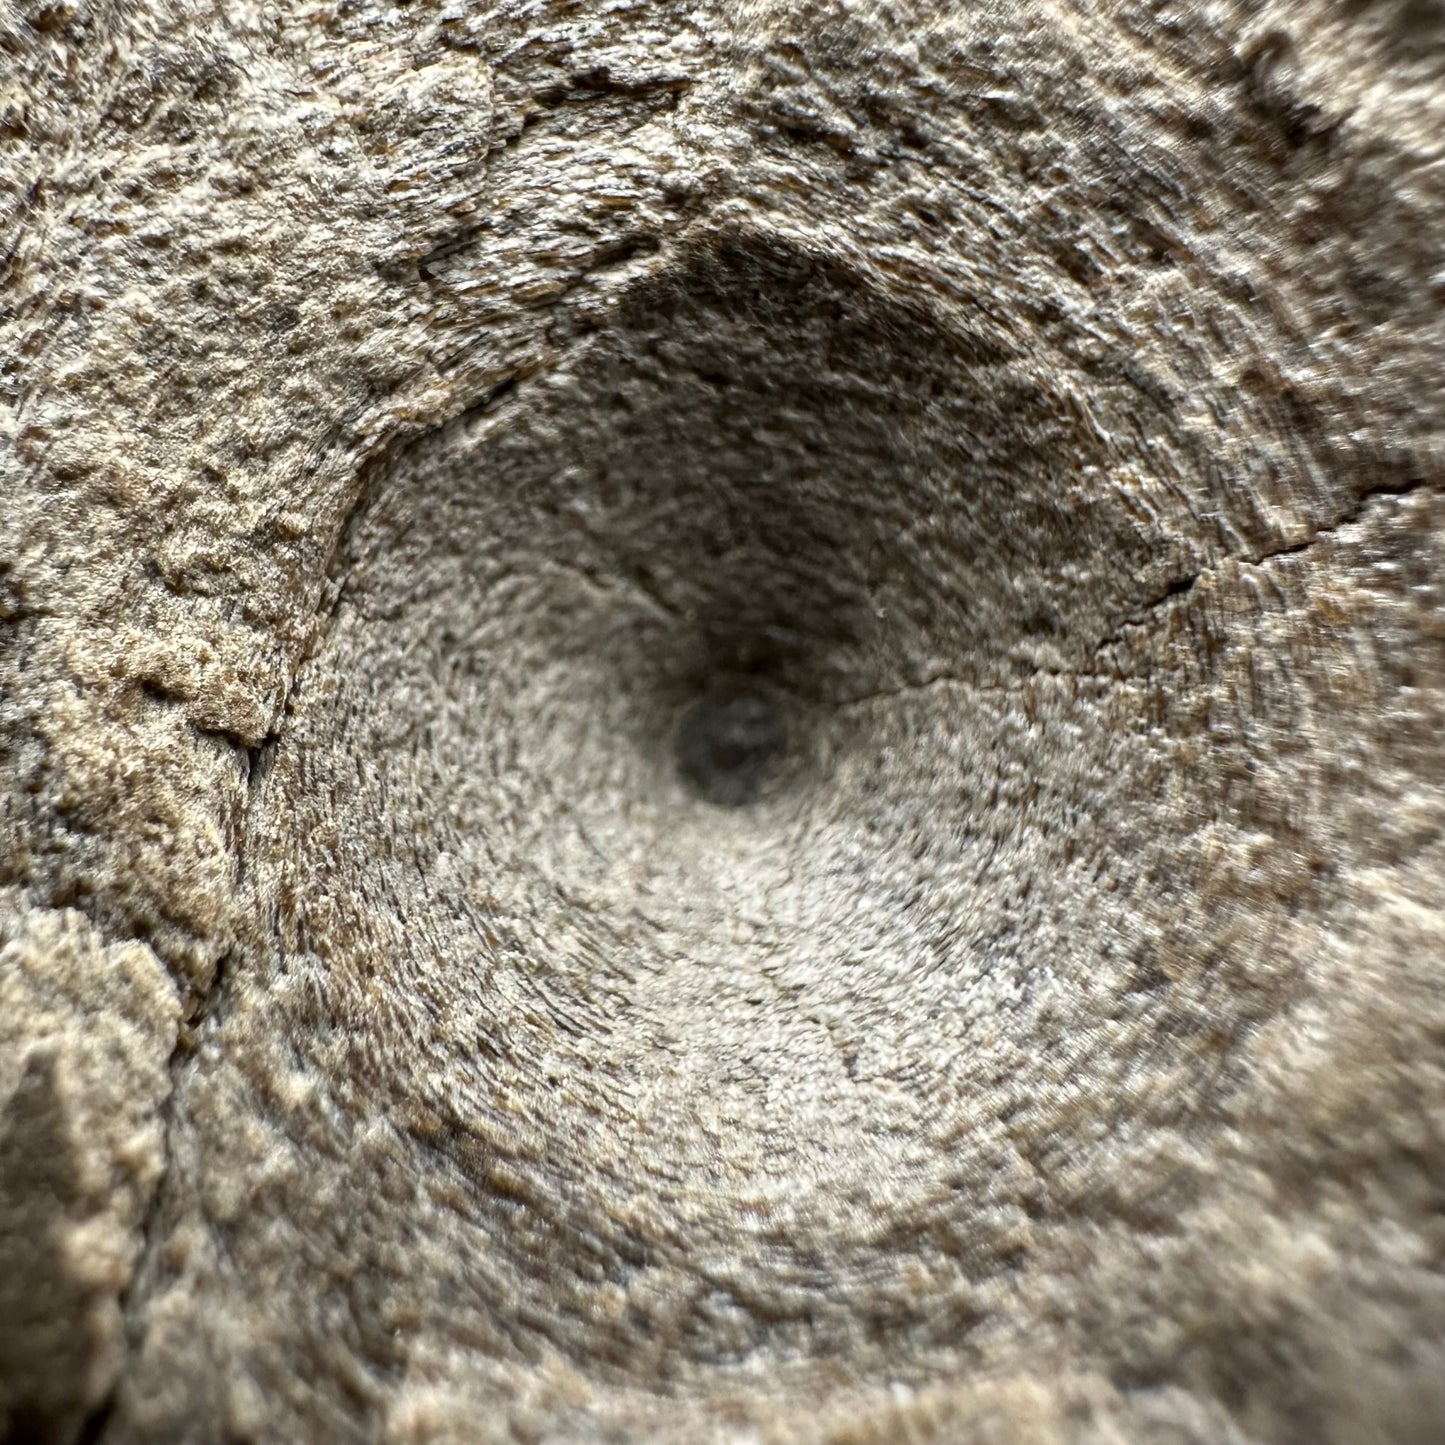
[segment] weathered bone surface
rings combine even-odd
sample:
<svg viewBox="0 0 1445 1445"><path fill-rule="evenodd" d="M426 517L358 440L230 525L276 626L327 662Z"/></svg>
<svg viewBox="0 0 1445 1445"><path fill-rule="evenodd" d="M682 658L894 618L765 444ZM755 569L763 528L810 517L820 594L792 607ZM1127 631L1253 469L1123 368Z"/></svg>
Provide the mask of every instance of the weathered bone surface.
<svg viewBox="0 0 1445 1445"><path fill-rule="evenodd" d="M0 1437L18 1441L1434 1441L1445 1411L1445 18L1437 3L813 0L161 5L155 0L23 0L0 9L0 358Z"/></svg>

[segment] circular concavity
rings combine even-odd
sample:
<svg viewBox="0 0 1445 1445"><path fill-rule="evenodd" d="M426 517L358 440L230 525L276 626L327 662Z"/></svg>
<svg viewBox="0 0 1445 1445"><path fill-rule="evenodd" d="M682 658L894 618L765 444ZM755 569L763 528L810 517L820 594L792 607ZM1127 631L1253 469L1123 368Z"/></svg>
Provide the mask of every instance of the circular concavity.
<svg viewBox="0 0 1445 1445"><path fill-rule="evenodd" d="M775 704L760 696L740 693L704 698L693 705L682 722L678 746L679 769L704 799L723 806L736 807L753 802L762 791L786 746L786 731Z"/></svg>
<svg viewBox="0 0 1445 1445"><path fill-rule="evenodd" d="M1163 1141L1210 1130L1252 1031L1279 1006L1289 979L1240 988L1216 963L1219 858L1236 856L1259 796L1231 797L1180 753L1161 717L1189 704L1190 676L1131 662L1126 640L1221 508L1150 468L1188 453L1164 413L1146 431L1072 405L1066 369L1045 384L1035 366L872 294L863 283L778 251L732 248L639 292L607 331L560 366L393 457L343 549L348 584L268 780L268 840L252 850L259 880L277 896L278 988L316 1003L356 1114L379 1119L451 1179L421 1294L436 1330L499 1352L553 1350L592 1373L714 1370L755 1353L898 1372L965 1337L985 1298L1069 1235L1070 1221L1167 1217L1189 1188ZM1107 463L1134 478L1116 507L1095 479ZM1289 900L1267 896L1247 926L1277 927ZM344 860L346 890L326 883L331 858ZM1091 1080L1088 1108L1068 1081Z"/></svg>

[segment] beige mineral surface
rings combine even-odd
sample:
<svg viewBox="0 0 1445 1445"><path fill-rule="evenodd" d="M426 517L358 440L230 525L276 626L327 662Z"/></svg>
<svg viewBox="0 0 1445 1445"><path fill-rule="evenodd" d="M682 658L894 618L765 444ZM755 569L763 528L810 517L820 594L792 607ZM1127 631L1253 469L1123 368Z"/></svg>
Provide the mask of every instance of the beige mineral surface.
<svg viewBox="0 0 1445 1445"><path fill-rule="evenodd" d="M23 1L0 4L0 1352L0 1438L8 1442L520 1442L1432 1445L1445 1437L1445 12L1438 0L730 0Z"/></svg>

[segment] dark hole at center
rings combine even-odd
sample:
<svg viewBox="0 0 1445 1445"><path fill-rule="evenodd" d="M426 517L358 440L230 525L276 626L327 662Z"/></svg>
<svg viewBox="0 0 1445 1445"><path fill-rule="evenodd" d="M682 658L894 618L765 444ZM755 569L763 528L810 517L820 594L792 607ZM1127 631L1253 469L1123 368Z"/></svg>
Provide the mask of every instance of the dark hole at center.
<svg viewBox="0 0 1445 1445"><path fill-rule="evenodd" d="M710 802L724 806L742 806L757 799L772 768L786 746L786 733L776 707L758 696L742 695L718 699L703 699L694 706L683 722L679 744L679 765L685 778Z"/></svg>

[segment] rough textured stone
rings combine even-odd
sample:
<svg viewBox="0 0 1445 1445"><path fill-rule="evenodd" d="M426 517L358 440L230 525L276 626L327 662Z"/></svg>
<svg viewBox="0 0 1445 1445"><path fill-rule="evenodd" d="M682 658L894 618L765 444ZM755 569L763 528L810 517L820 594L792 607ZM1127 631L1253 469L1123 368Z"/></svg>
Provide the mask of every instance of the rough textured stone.
<svg viewBox="0 0 1445 1445"><path fill-rule="evenodd" d="M17 1440L1431 1442L1445 1413L1445 18L1435 1L957 6L915 0L215 6L32 0L0 11L0 925L0 1433Z"/></svg>

